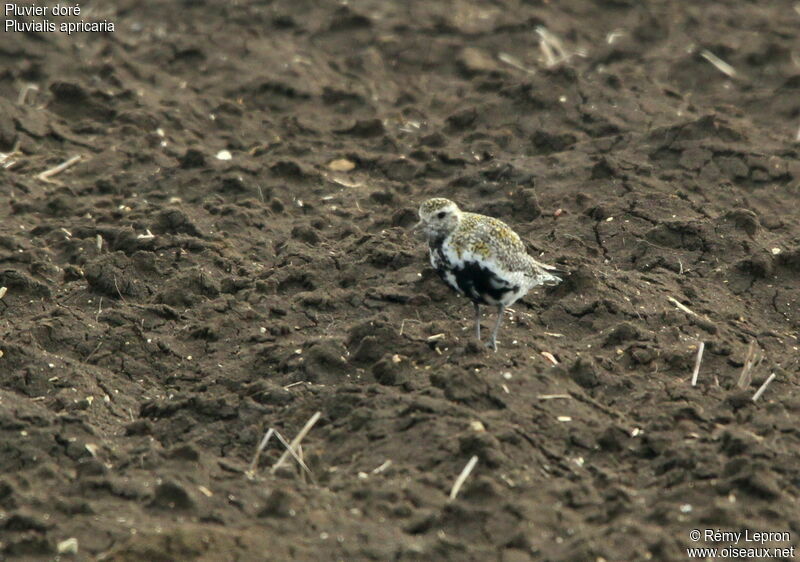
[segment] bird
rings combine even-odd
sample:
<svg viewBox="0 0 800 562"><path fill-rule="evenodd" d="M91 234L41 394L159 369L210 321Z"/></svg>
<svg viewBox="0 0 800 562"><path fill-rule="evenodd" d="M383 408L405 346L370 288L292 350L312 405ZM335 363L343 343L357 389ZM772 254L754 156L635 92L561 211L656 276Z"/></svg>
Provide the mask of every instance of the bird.
<svg viewBox="0 0 800 562"><path fill-rule="evenodd" d="M426 200L419 207L419 221L414 228L427 236L430 262L443 281L453 289L471 300L474 306L475 318L475 337L481 341L480 305L496 306L497 318L488 346L497 352L497 336L505 309L512 305L534 287L545 285L556 285L562 281L558 268L540 262L528 255L519 235L501 220L489 216L463 211L452 200L437 197Z"/></svg>

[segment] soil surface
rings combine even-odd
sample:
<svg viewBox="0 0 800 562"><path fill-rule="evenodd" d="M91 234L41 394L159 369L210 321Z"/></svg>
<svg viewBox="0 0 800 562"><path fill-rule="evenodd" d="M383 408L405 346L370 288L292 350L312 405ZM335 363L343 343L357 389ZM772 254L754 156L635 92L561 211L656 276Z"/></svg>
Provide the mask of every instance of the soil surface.
<svg viewBox="0 0 800 562"><path fill-rule="evenodd" d="M684 560L687 546L720 546L688 538L691 529L786 530L792 539L766 546L791 547L800 534L800 446L797 336L800 323L800 160L800 46L795 2L641 2L634 0L278 1L86 1L80 19L114 22L114 33L0 33L0 217L0 408L0 558L139 560ZM450 197L466 209L500 217L519 232L533 256L571 271L560 287L532 292L509 312L496 354L472 341L472 306L441 283L429 266L425 244L410 232L420 201L432 196ZM317 411L321 416L301 442L308 475L293 458L272 470L284 448L274 436L251 471L255 449L269 427L291 441ZM478 462L453 501L450 488L473 455ZM705 345L696 387L689 383L700 342ZM748 380L739 381L751 344L756 359ZM772 372L777 375L757 402L751 397Z"/></svg>

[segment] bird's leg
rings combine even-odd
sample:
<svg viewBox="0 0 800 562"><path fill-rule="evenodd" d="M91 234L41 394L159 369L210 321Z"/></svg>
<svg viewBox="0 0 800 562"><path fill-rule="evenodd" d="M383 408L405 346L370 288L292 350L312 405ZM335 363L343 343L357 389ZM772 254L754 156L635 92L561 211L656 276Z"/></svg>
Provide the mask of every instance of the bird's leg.
<svg viewBox="0 0 800 562"><path fill-rule="evenodd" d="M491 339L489 344L496 353L497 347L496 337L504 315L505 305L499 303L498 307L498 311L497 320L493 330Z"/></svg>
<svg viewBox="0 0 800 562"><path fill-rule="evenodd" d="M480 332L481 334L480 319L481 321L480 310L480 306L477 302L473 302L475 313L475 332L476 338L479 342L481 338Z"/></svg>

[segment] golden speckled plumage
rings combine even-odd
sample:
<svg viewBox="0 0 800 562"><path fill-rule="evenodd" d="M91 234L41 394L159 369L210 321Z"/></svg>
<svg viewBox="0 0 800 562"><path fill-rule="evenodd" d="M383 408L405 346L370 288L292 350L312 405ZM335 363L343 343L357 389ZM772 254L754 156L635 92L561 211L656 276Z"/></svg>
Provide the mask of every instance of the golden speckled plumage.
<svg viewBox="0 0 800 562"><path fill-rule="evenodd" d="M486 216L472 213L464 212L459 227L455 230L452 241L453 246L460 258L466 252L471 252L479 255L488 260L493 258L506 268L510 270L522 270L528 263L524 260L519 260L520 256L526 255L525 248L518 235L500 220Z"/></svg>

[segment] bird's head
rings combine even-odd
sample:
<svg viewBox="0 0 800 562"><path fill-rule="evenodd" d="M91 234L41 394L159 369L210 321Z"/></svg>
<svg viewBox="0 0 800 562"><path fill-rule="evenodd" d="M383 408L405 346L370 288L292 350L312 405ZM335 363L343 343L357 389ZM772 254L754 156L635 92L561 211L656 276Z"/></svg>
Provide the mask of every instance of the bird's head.
<svg viewBox="0 0 800 562"><path fill-rule="evenodd" d="M445 198L431 198L422 203L419 209L419 214L420 220L415 227L416 230L421 230L429 237L434 237L446 235L455 230L458 226L462 216L461 211L455 203Z"/></svg>

